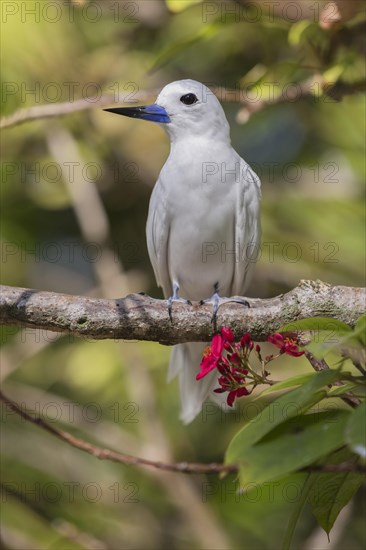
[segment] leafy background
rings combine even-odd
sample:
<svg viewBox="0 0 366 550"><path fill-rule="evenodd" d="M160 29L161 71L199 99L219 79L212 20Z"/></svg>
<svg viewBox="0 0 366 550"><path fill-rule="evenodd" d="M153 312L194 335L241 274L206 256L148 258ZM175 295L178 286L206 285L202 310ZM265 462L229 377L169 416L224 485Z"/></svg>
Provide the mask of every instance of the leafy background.
<svg viewBox="0 0 366 550"><path fill-rule="evenodd" d="M365 17L363 2L337 2L342 18L337 25L318 24L318 16L327 2L306 2L277 2L268 15L268 2L195 2L189 1L79 2L10 2L2 12L2 116L21 108L89 97L92 104L102 93L128 93L130 102L146 89L150 101L167 82L188 77L236 91L234 102L223 93L221 98L232 130L233 147L256 169L262 180L262 253L248 296L269 297L292 288L301 278L321 279L332 284L364 286L364 181L365 177L364 96L347 94L340 103L323 94L276 104L249 116L237 100L255 81L260 99L266 99L270 90L281 91L288 83L299 83L317 74L332 84L339 79L348 83L365 80L365 40L357 30ZM163 131L152 124L113 116L96 107L58 118L33 121L2 132L2 284L112 298L141 290L159 297L146 251L145 226L150 193L169 148ZM238 482L232 477L182 476L101 462L61 443L44 432L19 420L2 408L2 514L4 546L12 548L279 548L290 512L299 496L302 473L237 495ZM187 427L180 425L177 383L165 384L169 349L152 343L82 341L45 332L9 328L2 331L2 381L7 394L55 424L101 446L158 460L221 461L228 443L245 421L257 412L256 402L248 398L232 414L224 414L208 403L200 417ZM310 512L303 514L295 539L296 548L362 548L365 543L363 491L343 512L328 544ZM311 372L305 360L279 360L275 378Z"/></svg>

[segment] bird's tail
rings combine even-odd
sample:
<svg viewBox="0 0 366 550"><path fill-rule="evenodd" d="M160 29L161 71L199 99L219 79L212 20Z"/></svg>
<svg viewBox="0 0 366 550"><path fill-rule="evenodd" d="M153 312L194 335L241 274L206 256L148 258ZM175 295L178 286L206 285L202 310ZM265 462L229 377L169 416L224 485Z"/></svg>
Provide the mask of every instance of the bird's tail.
<svg viewBox="0 0 366 550"><path fill-rule="evenodd" d="M181 405L181 411L180 418L186 424L190 422L200 413L203 403L209 395L216 402L220 401L221 394L213 393L213 389L218 386L217 382L218 374L216 370L210 373L202 379L197 381L196 378L202 358L204 349L208 344L195 342L180 344L174 346L170 360L168 378L169 382L179 374L179 378Z"/></svg>

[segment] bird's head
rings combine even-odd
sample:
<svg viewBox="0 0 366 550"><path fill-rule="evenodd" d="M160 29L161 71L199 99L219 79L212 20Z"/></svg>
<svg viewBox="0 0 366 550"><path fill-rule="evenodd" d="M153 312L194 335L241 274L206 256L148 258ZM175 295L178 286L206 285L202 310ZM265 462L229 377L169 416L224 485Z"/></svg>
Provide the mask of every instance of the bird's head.
<svg viewBox="0 0 366 550"><path fill-rule="evenodd" d="M154 104L145 106L113 108L104 110L129 117L157 122L163 126L172 140L193 136L202 136L207 135L219 138L229 139L229 126L224 112L218 100L211 90L203 84L193 80L188 79L172 82L163 88Z"/></svg>

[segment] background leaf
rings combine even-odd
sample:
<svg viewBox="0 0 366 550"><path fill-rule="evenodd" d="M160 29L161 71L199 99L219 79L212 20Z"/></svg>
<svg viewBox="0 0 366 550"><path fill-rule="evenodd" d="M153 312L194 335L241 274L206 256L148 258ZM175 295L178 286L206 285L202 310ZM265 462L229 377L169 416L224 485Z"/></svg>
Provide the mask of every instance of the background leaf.
<svg viewBox="0 0 366 550"><path fill-rule="evenodd" d="M333 382L339 378L339 372L330 370L319 372L304 385L280 397L264 409L238 432L229 445L226 454L225 462L230 463L240 462L245 457L247 449L253 446L260 441L263 437L277 426L286 421L290 418L298 416L315 404L319 402L326 394L319 389Z"/></svg>
<svg viewBox="0 0 366 550"><path fill-rule="evenodd" d="M345 431L346 440L351 450L355 453L360 456L364 463L366 461L366 403L362 403L352 414L346 427L346 433Z"/></svg>
<svg viewBox="0 0 366 550"><path fill-rule="evenodd" d="M193 5L201 2L203 0L165 0L167 6L172 12L177 13L178 13L184 10Z"/></svg>
<svg viewBox="0 0 366 550"><path fill-rule="evenodd" d="M365 480L365 476L359 473L351 472L335 473L334 474L324 473L312 474L315 478L309 496L309 500L312 512L323 529L329 534L340 512L348 503ZM337 464L348 461L355 457L348 450L342 450L328 457L327 464Z"/></svg>
<svg viewBox="0 0 366 550"><path fill-rule="evenodd" d="M320 317L313 317L289 323L280 328L278 332L307 331L312 331L316 332L320 331L340 333L342 334L348 332L352 330L347 324L341 321L335 319Z"/></svg>
<svg viewBox="0 0 366 550"><path fill-rule="evenodd" d="M256 445L246 449L240 459L240 482L245 485L250 482L262 483L280 478L311 464L344 444L344 429L347 424L349 413L345 411L330 411L328 412L298 416L280 426L280 434L270 433L270 440L266 439Z"/></svg>
<svg viewBox="0 0 366 550"><path fill-rule="evenodd" d="M306 373L308 374L303 374L288 378L273 385L267 388L260 394L259 399L264 395L285 389L287 389L295 386L302 385L306 383L314 377L316 376L316 373Z"/></svg>

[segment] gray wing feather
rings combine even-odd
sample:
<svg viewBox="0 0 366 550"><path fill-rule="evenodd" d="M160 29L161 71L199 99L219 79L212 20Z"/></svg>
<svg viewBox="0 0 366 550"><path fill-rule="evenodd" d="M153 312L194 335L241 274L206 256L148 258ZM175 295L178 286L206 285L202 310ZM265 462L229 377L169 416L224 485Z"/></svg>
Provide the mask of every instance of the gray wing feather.
<svg viewBox="0 0 366 550"><path fill-rule="evenodd" d="M234 277L232 293L235 295L243 295L248 286L259 251L260 241L260 217L259 213L260 201L260 180L253 170L241 159L241 171L242 177L237 187L236 215L235 224L235 240L236 252Z"/></svg>
<svg viewBox="0 0 366 550"><path fill-rule="evenodd" d="M148 218L147 222L146 231L148 252L158 286L162 287L165 298L172 294L172 288L168 266L168 251L170 227L166 202L166 191L163 181L159 178L153 190L150 201Z"/></svg>

